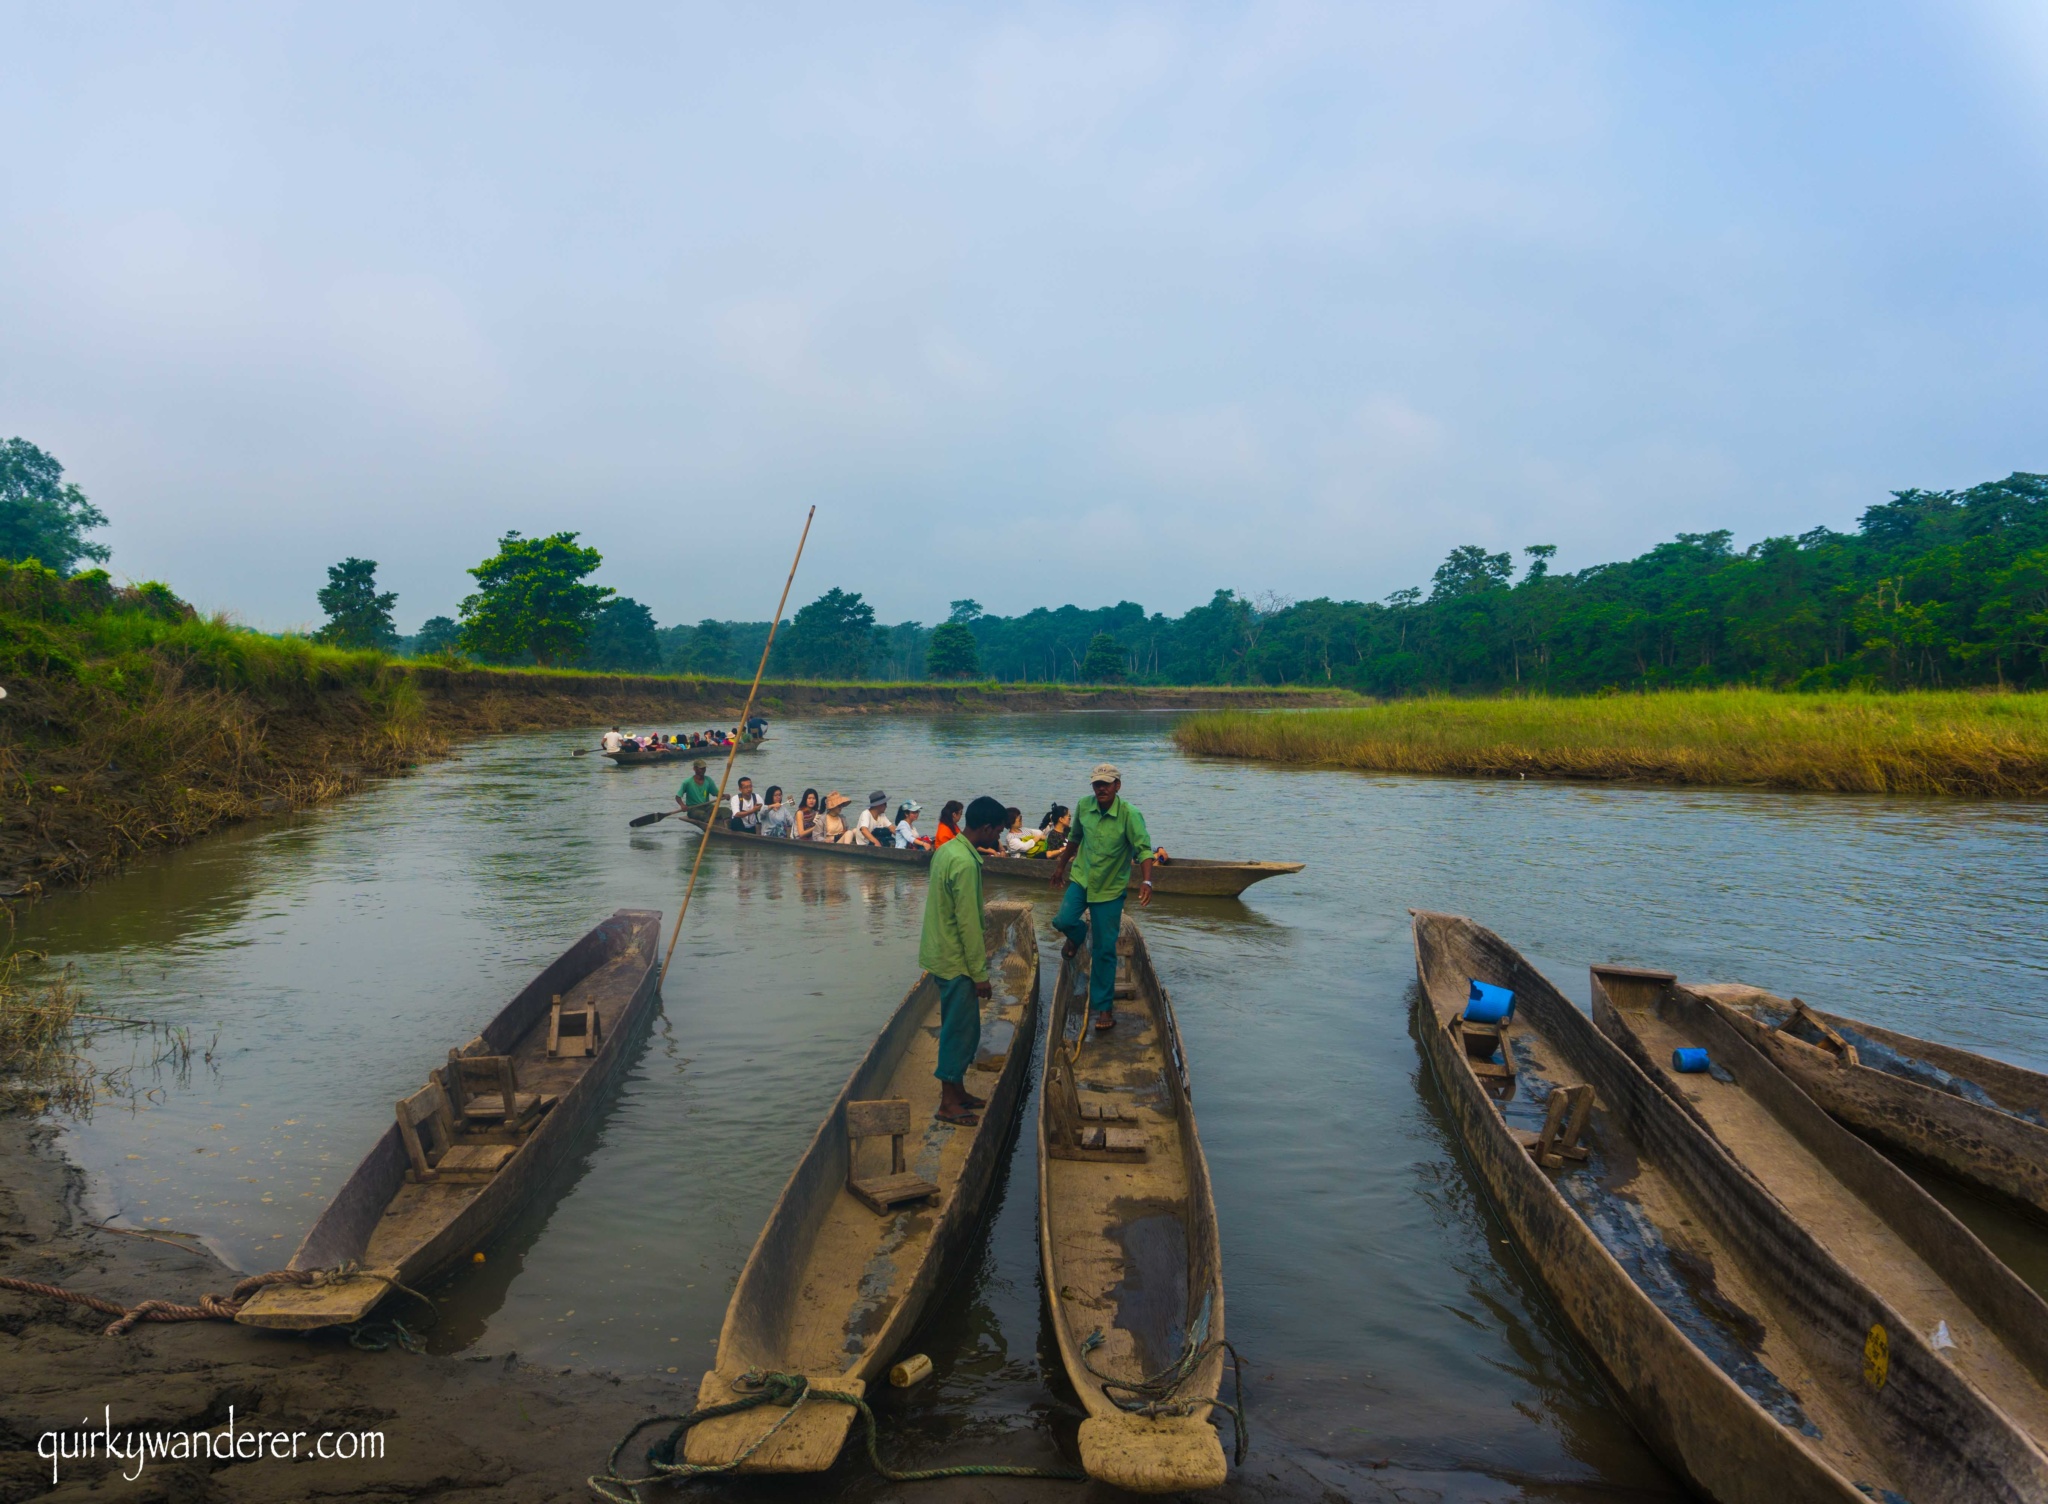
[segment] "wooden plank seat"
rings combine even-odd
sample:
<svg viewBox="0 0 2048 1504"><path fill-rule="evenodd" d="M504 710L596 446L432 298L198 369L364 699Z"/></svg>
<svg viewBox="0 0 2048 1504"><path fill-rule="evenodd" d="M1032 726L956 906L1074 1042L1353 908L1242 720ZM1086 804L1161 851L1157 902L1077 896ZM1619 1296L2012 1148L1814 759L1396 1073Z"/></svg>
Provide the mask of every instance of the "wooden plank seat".
<svg viewBox="0 0 2048 1504"><path fill-rule="evenodd" d="M1581 1140L1594 1103L1594 1090L1589 1084L1554 1087L1547 1101L1545 1123L1542 1131L1510 1130L1514 1139L1546 1169L1561 1168L1566 1159L1584 1161L1589 1155Z"/></svg>
<svg viewBox="0 0 2048 1504"><path fill-rule="evenodd" d="M595 1054L602 1037L602 1026L599 1011L593 1003L580 1007L565 1007L561 995L555 995L552 1001L546 1053L548 1058L580 1058Z"/></svg>
<svg viewBox="0 0 2048 1504"><path fill-rule="evenodd" d="M554 1100L533 1092L520 1092L511 1056L467 1055L451 1048L446 1069L438 1073L456 1119L465 1127L505 1127L524 1131Z"/></svg>
<svg viewBox="0 0 2048 1504"><path fill-rule="evenodd" d="M1047 1154L1062 1159L1140 1162L1148 1157L1148 1133L1136 1112L1102 1100L1082 1101L1073 1073L1073 1062L1065 1049L1056 1046L1049 1050L1045 1089L1050 1093L1047 1121Z"/></svg>
<svg viewBox="0 0 2048 1504"><path fill-rule="evenodd" d="M848 1190L878 1214L885 1214L895 1206L937 1195L940 1187L908 1170L903 1145L911 1123L910 1102L904 1098L872 1101L848 1101L845 1116L848 1139ZM863 1176L858 1173L860 1139L887 1135L891 1142L891 1169L886 1176Z"/></svg>
<svg viewBox="0 0 2048 1504"><path fill-rule="evenodd" d="M1459 1042L1474 1075L1484 1078L1508 1080L1516 1075L1515 1060L1505 1026L1474 1022L1459 1016L1450 1021L1449 1030ZM1500 1063L1493 1062L1492 1057L1497 1051L1501 1057Z"/></svg>

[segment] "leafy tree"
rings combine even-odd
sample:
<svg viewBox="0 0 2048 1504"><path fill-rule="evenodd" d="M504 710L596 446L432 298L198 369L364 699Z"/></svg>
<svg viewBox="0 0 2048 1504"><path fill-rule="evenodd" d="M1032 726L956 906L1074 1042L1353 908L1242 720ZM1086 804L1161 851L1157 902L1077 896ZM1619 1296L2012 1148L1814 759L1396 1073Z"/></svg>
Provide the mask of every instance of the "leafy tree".
<svg viewBox="0 0 2048 1504"><path fill-rule="evenodd" d="M646 672L656 670L661 666L662 656L655 620L649 608L631 597L618 596L605 603L597 612L584 651L584 663L593 668L615 671Z"/></svg>
<svg viewBox="0 0 2048 1504"><path fill-rule="evenodd" d="M696 674L714 676L731 673L733 661L733 639L731 630L725 622L704 618L694 630L685 648L686 671Z"/></svg>
<svg viewBox="0 0 2048 1504"><path fill-rule="evenodd" d="M875 614L859 593L849 593L835 587L798 611L787 629L778 636L777 658L781 667L800 676L816 678L859 678L865 676L875 648Z"/></svg>
<svg viewBox="0 0 2048 1504"><path fill-rule="evenodd" d="M461 603L463 649L481 658L508 662L529 655L542 666L579 659L599 610L614 591L582 582L603 560L595 548L578 546L576 532L561 532L542 539L526 539L513 530L500 539L498 553L470 570L480 588Z"/></svg>
<svg viewBox="0 0 2048 1504"><path fill-rule="evenodd" d="M17 561L34 558L61 575L71 575L82 558L104 563L111 555L107 545L85 539L84 533L106 526L108 520L75 484L62 482L63 465L29 441L16 437L0 445L0 558Z"/></svg>
<svg viewBox="0 0 2048 1504"><path fill-rule="evenodd" d="M1489 554L1478 545L1464 545L1454 549L1435 573L1430 601L1437 602L1507 586L1512 574L1512 555L1506 552Z"/></svg>
<svg viewBox="0 0 2048 1504"><path fill-rule="evenodd" d="M976 640L969 626L957 617L935 627L926 646L925 669L928 676L935 679L966 678L979 677L981 670Z"/></svg>
<svg viewBox="0 0 2048 1504"><path fill-rule="evenodd" d="M1556 555L1557 545L1545 544L1528 546L1523 551L1531 560L1526 572L1523 583L1528 584L1544 579L1548 574L1550 560Z"/></svg>
<svg viewBox="0 0 2048 1504"><path fill-rule="evenodd" d="M313 636L320 641L341 647L395 649L399 638L392 620L392 609L398 597L396 592L379 592L376 587L376 562L352 556L328 568L328 584L317 592L317 601L329 619Z"/></svg>
<svg viewBox="0 0 2048 1504"><path fill-rule="evenodd" d="M1126 677L1124 655L1115 638L1107 633L1097 633L1091 640L1081 666L1081 677L1086 683L1119 683Z"/></svg>
<svg viewBox="0 0 2048 1504"><path fill-rule="evenodd" d="M984 611L980 604L971 598L951 601L948 621L953 623L970 624L984 615Z"/></svg>
<svg viewBox="0 0 2048 1504"><path fill-rule="evenodd" d="M409 645L412 656L423 657L444 654L455 650L459 646L460 630L455 620L443 615L427 618Z"/></svg>

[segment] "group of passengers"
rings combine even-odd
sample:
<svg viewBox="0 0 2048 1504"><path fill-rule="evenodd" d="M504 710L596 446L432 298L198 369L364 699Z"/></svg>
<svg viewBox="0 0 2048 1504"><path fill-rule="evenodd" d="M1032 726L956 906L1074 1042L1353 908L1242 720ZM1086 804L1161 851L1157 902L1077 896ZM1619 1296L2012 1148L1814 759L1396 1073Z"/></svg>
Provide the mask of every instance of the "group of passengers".
<svg viewBox="0 0 2048 1504"><path fill-rule="evenodd" d="M742 776L734 792L719 803L719 815L733 832L782 839L931 851L962 835L963 803L952 799L943 804L929 836L918 827L923 806L913 799L899 802L892 818L886 791L872 791L865 808L849 816L855 800L836 789L823 794L809 787L792 800L779 785L757 794L752 778ZM1004 823L991 844L976 848L991 857L1056 857L1066 844L1072 817L1067 805L1052 804L1035 828L1027 828L1019 808L1006 808ZM706 764L700 761L675 795L678 805L695 813L719 801L718 786L707 777Z"/></svg>
<svg viewBox="0 0 2048 1504"><path fill-rule="evenodd" d="M601 750L610 754L621 750L644 751L692 750L726 751L735 744L764 738L767 727L766 718L754 716L747 721L744 732L739 725L729 729L710 727L701 732L625 734L615 725L601 737Z"/></svg>

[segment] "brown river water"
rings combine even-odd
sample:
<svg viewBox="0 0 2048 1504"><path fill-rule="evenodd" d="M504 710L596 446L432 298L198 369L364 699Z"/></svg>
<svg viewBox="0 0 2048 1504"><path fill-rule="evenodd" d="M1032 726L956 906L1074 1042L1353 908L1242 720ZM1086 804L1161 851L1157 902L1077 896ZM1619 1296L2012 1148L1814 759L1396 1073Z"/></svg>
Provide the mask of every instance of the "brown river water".
<svg viewBox="0 0 2048 1504"><path fill-rule="evenodd" d="M1116 760L1157 841L1183 855L1305 860L1308 869L1230 900L1160 899L1141 920L1180 1017L1221 1219L1229 1333L1244 1355L1254 1445L1240 1497L1582 1500L1670 1496L1676 1487L1631 1431L1467 1178L1409 1033L1409 906L1465 911L1502 933L1583 1004L1589 963L1654 964L1692 981L1736 980L2048 1070L2048 810L2040 806L1377 776L1187 759L1173 750L1164 714L840 718L777 724L768 750L740 762L759 782L922 800L927 829L943 799L991 792L1035 819L1052 799L1072 805L1095 761ZM98 1217L198 1234L240 1268L278 1266L406 1093L559 950L617 906L677 909L695 842L675 821L629 833L627 818L668 805L675 769L616 770L558 733L507 737L319 812L213 839L32 911L22 938L75 966L96 1011L179 1024L200 1052L186 1071L155 1065L144 1035L109 1032L94 1047L103 1068L132 1064L131 1089L64 1133ZM695 1375L711 1359L728 1292L781 1185L852 1066L915 976L922 876L720 846L710 850L657 1020L575 1173L444 1288L434 1346L612 1371ZM934 1359L936 1379L877 1402L895 1465L1058 1461L1080 1418L1042 1319L1029 1132L998 1181L982 1238L911 1344ZM2048 1283L2048 1237L1941 1189L2032 1280ZM856 1445L827 1482L826 1497L878 1494ZM1051 893L991 884L991 894L1030 896L1049 919Z"/></svg>

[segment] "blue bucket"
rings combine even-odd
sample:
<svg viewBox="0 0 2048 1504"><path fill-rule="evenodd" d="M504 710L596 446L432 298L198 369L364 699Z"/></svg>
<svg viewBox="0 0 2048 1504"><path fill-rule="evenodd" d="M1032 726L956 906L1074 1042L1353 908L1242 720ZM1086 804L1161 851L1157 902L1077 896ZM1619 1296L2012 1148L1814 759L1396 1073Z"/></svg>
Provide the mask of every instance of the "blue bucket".
<svg viewBox="0 0 2048 1504"><path fill-rule="evenodd" d="M1692 1074L1709 1072L1710 1062L1707 1049L1695 1047L1681 1047L1673 1050L1672 1055L1673 1068L1680 1073Z"/></svg>
<svg viewBox="0 0 2048 1504"><path fill-rule="evenodd" d="M1463 1015L1466 1020L1477 1023L1497 1025L1509 1021L1514 1014L1515 994L1510 990L1473 979L1470 983L1468 1002Z"/></svg>

